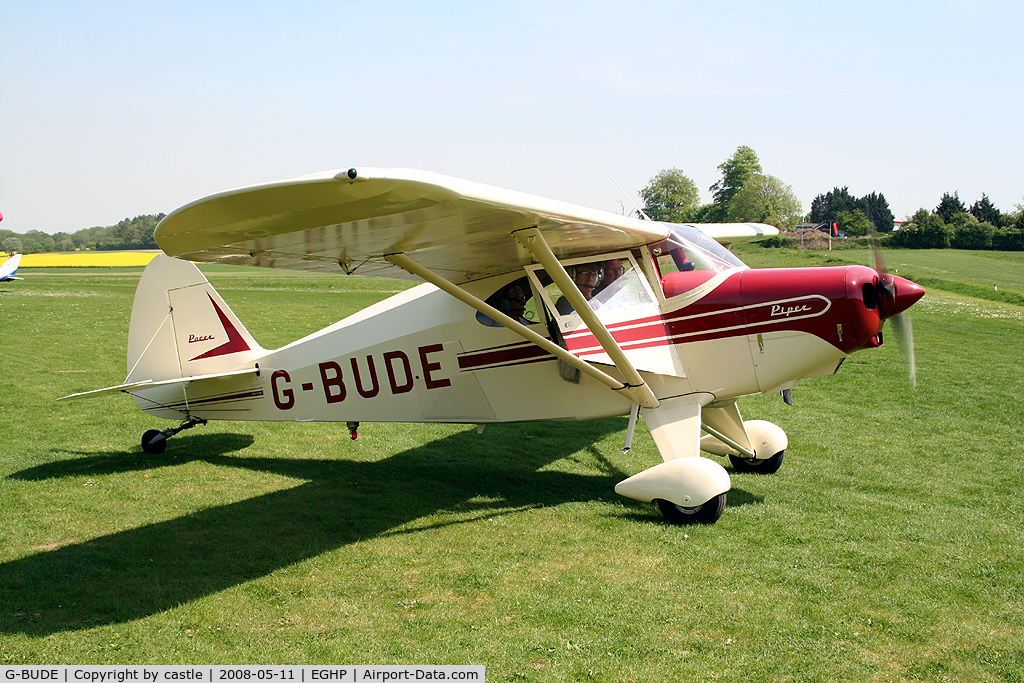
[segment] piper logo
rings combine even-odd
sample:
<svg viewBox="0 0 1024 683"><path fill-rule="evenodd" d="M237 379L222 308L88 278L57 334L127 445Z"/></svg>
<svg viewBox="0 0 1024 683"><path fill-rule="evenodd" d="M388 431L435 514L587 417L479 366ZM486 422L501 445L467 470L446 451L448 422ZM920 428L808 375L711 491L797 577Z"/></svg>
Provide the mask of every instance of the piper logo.
<svg viewBox="0 0 1024 683"><path fill-rule="evenodd" d="M770 317L782 316L787 318L791 315L811 311L814 309L809 305L797 306L785 306L776 304L771 307Z"/></svg>

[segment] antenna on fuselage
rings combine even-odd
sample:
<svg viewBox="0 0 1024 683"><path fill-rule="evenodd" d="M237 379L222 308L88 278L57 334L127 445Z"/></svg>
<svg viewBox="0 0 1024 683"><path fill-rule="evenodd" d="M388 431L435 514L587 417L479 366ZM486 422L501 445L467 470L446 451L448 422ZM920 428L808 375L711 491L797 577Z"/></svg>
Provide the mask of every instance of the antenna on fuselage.
<svg viewBox="0 0 1024 683"><path fill-rule="evenodd" d="M602 165L602 167L613 181L634 206L639 214L646 220L652 220L644 210L638 205L634 199L622 186L606 167Z"/></svg>

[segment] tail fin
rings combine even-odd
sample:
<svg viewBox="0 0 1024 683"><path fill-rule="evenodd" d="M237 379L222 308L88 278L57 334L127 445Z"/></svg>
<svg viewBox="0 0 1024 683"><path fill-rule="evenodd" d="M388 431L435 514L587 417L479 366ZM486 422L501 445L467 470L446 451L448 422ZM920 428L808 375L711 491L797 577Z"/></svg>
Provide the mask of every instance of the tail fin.
<svg viewBox="0 0 1024 683"><path fill-rule="evenodd" d="M14 254L0 266L0 281L22 280L23 278L17 277L16 273L19 266L22 254Z"/></svg>
<svg viewBox="0 0 1024 683"><path fill-rule="evenodd" d="M160 254L146 268L138 285L133 305L128 339L126 383L149 380L155 381L228 372L250 362L265 352L256 342L202 273L192 263Z"/></svg>

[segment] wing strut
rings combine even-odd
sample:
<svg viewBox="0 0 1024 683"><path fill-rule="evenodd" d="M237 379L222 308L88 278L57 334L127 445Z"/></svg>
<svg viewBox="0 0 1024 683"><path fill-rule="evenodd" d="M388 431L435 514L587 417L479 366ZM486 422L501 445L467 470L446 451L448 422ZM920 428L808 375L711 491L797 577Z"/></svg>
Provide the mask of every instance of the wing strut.
<svg viewBox="0 0 1024 683"><path fill-rule="evenodd" d="M608 330L595 313L560 263L545 240L539 228L534 227L512 233L516 238L544 267L547 273L559 287L562 293L578 313L626 381L629 387L635 390L639 398L638 403L645 408L657 408L660 402L632 364Z"/></svg>
<svg viewBox="0 0 1024 683"><path fill-rule="evenodd" d="M386 261L429 282L459 300L505 326L543 349L568 363L614 390L618 391L632 402L647 406L636 393L633 387L609 375L590 363L581 359L539 334L502 313L482 300L443 278L406 255L401 253L384 255Z"/></svg>

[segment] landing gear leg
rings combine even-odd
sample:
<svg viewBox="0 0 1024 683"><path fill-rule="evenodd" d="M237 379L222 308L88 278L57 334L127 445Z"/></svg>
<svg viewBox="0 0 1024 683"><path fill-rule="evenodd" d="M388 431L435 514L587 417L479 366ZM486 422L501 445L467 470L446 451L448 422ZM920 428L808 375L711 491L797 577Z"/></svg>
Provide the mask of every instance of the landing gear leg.
<svg viewBox="0 0 1024 683"><path fill-rule="evenodd" d="M170 428L163 430L147 430L142 437L141 445L144 452L148 454L159 454L164 452L166 448L166 440L181 431L200 425L204 425L208 422L205 419L192 417L182 422L180 426L176 428Z"/></svg>

